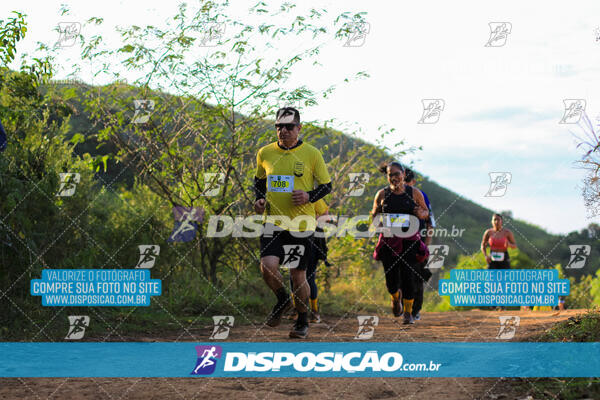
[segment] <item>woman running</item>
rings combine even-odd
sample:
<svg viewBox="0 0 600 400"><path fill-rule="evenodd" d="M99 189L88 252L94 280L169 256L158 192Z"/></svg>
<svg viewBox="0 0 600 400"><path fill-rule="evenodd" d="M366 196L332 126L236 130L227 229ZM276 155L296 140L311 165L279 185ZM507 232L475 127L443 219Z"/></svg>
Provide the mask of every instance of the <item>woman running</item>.
<svg viewBox="0 0 600 400"><path fill-rule="evenodd" d="M404 237L393 235L385 235L381 232L373 257L383 262L387 289L392 297L392 311L394 316L399 317L404 310L404 324L415 324L412 309L416 290L418 265L427 258L428 254L427 248L421 239L417 228L415 233L409 237ZM380 171L387 176L389 186L378 191L375 197L371 214L373 218L381 214L385 229L402 228L408 227L411 221L418 223L418 219L427 219L429 214L422 193L405 184L405 171L402 165L396 162L381 164ZM410 216L417 217L411 220Z"/></svg>
<svg viewBox="0 0 600 400"><path fill-rule="evenodd" d="M503 227L503 217L499 214L494 214L492 220L492 225L493 227L485 231L481 245L481 250L485 258L488 265L488 269L510 269L510 261L508 252L508 248L517 248L513 233L509 230ZM490 255L488 255L486 251L487 247L490 247Z"/></svg>

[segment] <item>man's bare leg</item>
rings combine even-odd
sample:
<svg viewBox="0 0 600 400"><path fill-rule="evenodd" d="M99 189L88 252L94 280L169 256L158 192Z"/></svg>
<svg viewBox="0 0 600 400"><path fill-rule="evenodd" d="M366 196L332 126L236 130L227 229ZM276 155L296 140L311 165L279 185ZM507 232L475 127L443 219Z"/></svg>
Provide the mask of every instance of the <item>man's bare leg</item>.
<svg viewBox="0 0 600 400"><path fill-rule="evenodd" d="M310 289L307 282L306 277L306 270L290 269L294 290L294 296L297 313L307 312L308 310L307 304L310 293Z"/></svg>
<svg viewBox="0 0 600 400"><path fill-rule="evenodd" d="M279 270L279 257L275 256L266 256L261 258L261 271L265 282L277 297L277 302L267 319L266 324L272 327L278 326L281 320L282 314L291 308L291 300L284 286L283 278Z"/></svg>
<svg viewBox="0 0 600 400"><path fill-rule="evenodd" d="M266 256L261 258L261 263L260 265L263 278L269 288L276 294L277 290L283 287L283 278L279 270L279 257L275 256Z"/></svg>

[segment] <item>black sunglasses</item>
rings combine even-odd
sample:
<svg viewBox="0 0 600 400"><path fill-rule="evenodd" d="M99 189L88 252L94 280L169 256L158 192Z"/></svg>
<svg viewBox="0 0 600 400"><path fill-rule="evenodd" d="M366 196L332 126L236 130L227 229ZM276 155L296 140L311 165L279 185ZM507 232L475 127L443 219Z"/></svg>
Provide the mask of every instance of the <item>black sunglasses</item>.
<svg viewBox="0 0 600 400"><path fill-rule="evenodd" d="M277 124L275 125L278 130L285 128L286 130L291 131L293 130L296 125L297 124L290 123L286 123L288 124Z"/></svg>
<svg viewBox="0 0 600 400"><path fill-rule="evenodd" d="M401 173L399 172L396 172L392 173L388 173L387 175L390 177L397 177L401 175Z"/></svg>

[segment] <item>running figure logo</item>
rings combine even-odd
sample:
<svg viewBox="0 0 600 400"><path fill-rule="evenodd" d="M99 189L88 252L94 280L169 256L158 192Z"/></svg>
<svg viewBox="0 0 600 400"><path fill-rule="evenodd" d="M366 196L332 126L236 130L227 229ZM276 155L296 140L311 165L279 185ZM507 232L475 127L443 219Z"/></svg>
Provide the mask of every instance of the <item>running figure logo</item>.
<svg viewBox="0 0 600 400"><path fill-rule="evenodd" d="M155 103L153 100L134 100L134 104L135 112L132 122L136 124L144 123L148 123L151 113L154 111Z"/></svg>
<svg viewBox="0 0 600 400"><path fill-rule="evenodd" d="M591 245L569 245L571 256L569 262L565 268L572 269L580 269L584 267L588 256L590 255L591 249Z"/></svg>
<svg viewBox="0 0 600 400"><path fill-rule="evenodd" d="M214 328L212 333L209 339L214 340L223 340L227 339L231 328L233 328L234 320L234 316L213 316Z"/></svg>
<svg viewBox="0 0 600 400"><path fill-rule="evenodd" d="M70 47L74 45L77 37L80 33L81 29L81 24L78 22L60 22L58 26L59 37L54 47Z"/></svg>
<svg viewBox="0 0 600 400"><path fill-rule="evenodd" d="M221 187L224 183L225 177L225 173L204 173L204 196L211 197L217 196L219 194Z"/></svg>
<svg viewBox="0 0 600 400"><path fill-rule="evenodd" d="M357 316L358 322L358 330L355 339L364 340L372 338L375 330L375 327L378 326L379 316Z"/></svg>
<svg viewBox="0 0 600 400"><path fill-rule="evenodd" d="M512 176L510 172L489 172L490 182L490 187L488 191L484 197L502 197L506 193L508 186L511 182Z"/></svg>
<svg viewBox="0 0 600 400"><path fill-rule="evenodd" d="M350 182L348 191L346 194L346 196L354 197L361 196L364 192L366 185L369 181L370 176L369 173L350 173L348 174Z"/></svg>
<svg viewBox="0 0 600 400"><path fill-rule="evenodd" d="M284 259L281 265L282 268L287 268L292 269L298 267L301 259L305 252L305 245L283 245L284 255Z"/></svg>
<svg viewBox="0 0 600 400"><path fill-rule="evenodd" d="M564 107L564 112L563 116L559 122L559 124L575 124L579 122L584 112L585 112L586 102L584 99L563 99Z"/></svg>
<svg viewBox="0 0 600 400"><path fill-rule="evenodd" d="M85 330L89 325L90 320L89 316L68 316L69 324L70 326L67 334L65 339L70 340L78 340L84 337Z"/></svg>
<svg viewBox="0 0 600 400"><path fill-rule="evenodd" d="M501 47L505 45L507 40L508 35L511 33L512 28L512 24L509 22L489 22L490 33L490 37L484 47Z"/></svg>
<svg viewBox="0 0 600 400"><path fill-rule="evenodd" d="M202 208L194 207L187 207L177 206L173 208L173 210L175 225L172 233L167 242L189 242L195 238L198 227L197 222L203 221L204 211Z"/></svg>
<svg viewBox="0 0 600 400"><path fill-rule="evenodd" d="M226 24L224 23L212 22L205 23L206 29L204 36L200 40L199 47L214 47L218 45L220 40L223 38L225 32Z"/></svg>
<svg viewBox="0 0 600 400"><path fill-rule="evenodd" d="M135 268L144 268L148 269L153 267L156 259L160 252L160 245L139 245L140 256Z"/></svg>
<svg viewBox="0 0 600 400"><path fill-rule="evenodd" d="M369 32L370 34L370 23L366 22L357 22L349 24L348 30L350 34L348 39L342 47L360 47L364 45L366 41L366 37Z"/></svg>
<svg viewBox="0 0 600 400"><path fill-rule="evenodd" d="M418 122L418 124L434 124L438 122L441 114L445 107L445 101L442 99L422 99L423 109L423 113L421 118Z"/></svg>
<svg viewBox="0 0 600 400"><path fill-rule="evenodd" d="M59 173L61 186L60 184L59 190L56 196L61 197L68 197L73 196L76 190L76 186L80 181L80 173Z"/></svg>
<svg viewBox="0 0 600 400"><path fill-rule="evenodd" d="M498 339L508 340L513 338L516 332L516 328L520 325L520 316L499 316L500 324L500 328L497 336L495 337Z"/></svg>
<svg viewBox="0 0 600 400"><path fill-rule="evenodd" d="M430 255L427 263L425 267L427 269L438 269L443 267L444 262L445 258L449 253L449 245L429 245L428 248Z"/></svg>
<svg viewBox="0 0 600 400"><path fill-rule="evenodd" d="M203 345L201 346L196 346L196 349L198 357L196 365L191 375L209 375L215 372L217 363L217 359L220 359L222 355L222 350L221 346L209 346Z"/></svg>

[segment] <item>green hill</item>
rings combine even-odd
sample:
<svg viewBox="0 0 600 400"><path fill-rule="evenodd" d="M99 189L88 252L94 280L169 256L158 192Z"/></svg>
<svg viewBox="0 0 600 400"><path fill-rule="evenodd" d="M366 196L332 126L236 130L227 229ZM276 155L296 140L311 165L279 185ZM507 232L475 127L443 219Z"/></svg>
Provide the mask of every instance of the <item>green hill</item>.
<svg viewBox="0 0 600 400"><path fill-rule="evenodd" d="M366 214L370 210L374 193L387 183L376 167L381 161L388 160L389 156L376 146L359 139L330 129L308 125L304 129L304 139L323 151L325 160L330 164L331 173L334 178L334 193L327 197L334 213L346 215ZM451 249L445 265L455 265L459 255L470 255L479 251L483 231L489 227L493 212L428 179L425 171L416 171L420 175L418 186L427 193L432 203L437 225L433 244L446 244ZM600 266L598 239L593 225L579 232L572 232L567 237L550 234L544 230L525 221L513 219L511 215L505 215L505 226L513 231L520 250L534 261L533 265L516 265L512 267L533 268L545 268L559 263L566 266L570 257L568 244L591 244L592 253L583 269L566 269L567 275L577 277L595 272ZM93 124L82 103L84 96L92 87L83 83L68 82L57 85L65 103L72 112L70 122L70 136L80 132L87 139L76 146L75 151L79 154L89 153L93 156L111 154L116 149L108 143L100 146L94 138L100 128ZM108 160L106 171L97 173L102 182L115 182L130 187L135 173L133 169L122 170L123 166ZM369 172L372 178L366 186L363 196L350 199L344 196L349 184L347 172ZM111 107L111 100L116 97L133 96L136 89L124 84L114 84L94 89L104 91L105 102ZM368 156L368 162L360 166L351 164L351 152L354 148ZM262 145L273 140L274 136L267 133L272 122L267 121L257 129L264 138ZM247 160L251 163L256 149L249 147ZM128 114L134 115L133 104ZM160 96L173 97L161 93ZM335 159L335 164L329 163Z"/></svg>

